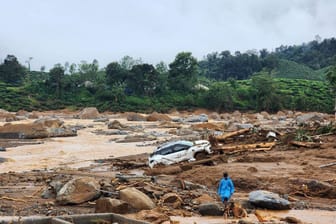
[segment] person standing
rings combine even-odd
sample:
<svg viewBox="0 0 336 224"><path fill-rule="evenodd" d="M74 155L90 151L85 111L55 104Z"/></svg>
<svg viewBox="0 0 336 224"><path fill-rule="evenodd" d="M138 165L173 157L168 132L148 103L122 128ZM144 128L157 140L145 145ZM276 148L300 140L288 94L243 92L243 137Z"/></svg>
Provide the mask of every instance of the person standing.
<svg viewBox="0 0 336 224"><path fill-rule="evenodd" d="M225 209L227 209L228 203L229 200L234 192L234 185L227 172L225 172L223 173L223 177L220 181L217 192L221 200L224 204Z"/></svg>

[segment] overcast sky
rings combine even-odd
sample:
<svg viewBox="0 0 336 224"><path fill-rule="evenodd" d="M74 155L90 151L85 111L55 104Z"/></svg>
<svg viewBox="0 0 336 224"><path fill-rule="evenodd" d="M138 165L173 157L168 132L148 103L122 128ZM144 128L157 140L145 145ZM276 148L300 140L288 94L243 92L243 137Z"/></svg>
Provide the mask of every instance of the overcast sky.
<svg viewBox="0 0 336 224"><path fill-rule="evenodd" d="M210 52L228 50L232 52L266 48L272 50L282 44L287 45L299 44L313 40L317 34L323 38L336 37L336 0L330 0L0 0L0 59L3 61L7 54L14 54L23 64L29 57L33 57L31 64L33 69L38 70L44 64L49 70L54 64L63 62L78 63L82 60L90 62L94 59L98 60L101 67L112 61L117 61L126 55L136 58L142 58L144 62L155 64L162 60L168 63L172 61L177 53L183 51L190 51L199 59Z"/></svg>

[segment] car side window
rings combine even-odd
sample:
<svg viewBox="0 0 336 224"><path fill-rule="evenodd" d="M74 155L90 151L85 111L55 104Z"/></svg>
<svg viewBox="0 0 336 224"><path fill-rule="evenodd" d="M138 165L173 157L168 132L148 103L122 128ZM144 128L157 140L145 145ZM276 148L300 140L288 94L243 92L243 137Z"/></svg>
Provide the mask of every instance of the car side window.
<svg viewBox="0 0 336 224"><path fill-rule="evenodd" d="M173 153L173 147L171 146L166 148L165 148L159 151L159 154L162 155L167 155Z"/></svg>
<svg viewBox="0 0 336 224"><path fill-rule="evenodd" d="M182 151L188 149L189 147L190 146L182 145L175 145L174 150L172 151L177 152Z"/></svg>

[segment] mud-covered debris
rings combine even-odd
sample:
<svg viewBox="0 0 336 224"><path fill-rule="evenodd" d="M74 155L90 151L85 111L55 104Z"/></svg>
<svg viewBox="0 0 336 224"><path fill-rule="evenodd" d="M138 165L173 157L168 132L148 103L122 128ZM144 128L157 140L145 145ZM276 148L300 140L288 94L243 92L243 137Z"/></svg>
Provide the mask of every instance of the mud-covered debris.
<svg viewBox="0 0 336 224"><path fill-rule="evenodd" d="M146 121L146 116L136 113L132 112L128 112L130 113L127 113L127 120L130 121Z"/></svg>
<svg viewBox="0 0 336 224"><path fill-rule="evenodd" d="M65 122L59 119L60 118L48 117L43 117L41 118L40 118L34 121L35 124L41 124L45 127L52 128L60 128L64 123Z"/></svg>
<svg viewBox="0 0 336 224"><path fill-rule="evenodd" d="M100 117L95 119L94 118L93 122L102 122L102 123L110 121L109 120L109 118L105 117Z"/></svg>
<svg viewBox="0 0 336 224"><path fill-rule="evenodd" d="M300 220L294 217L288 216L289 217L281 218L280 221L283 221L290 224L302 224L304 223Z"/></svg>
<svg viewBox="0 0 336 224"><path fill-rule="evenodd" d="M183 199L180 196L175 193L168 193L164 195L160 198L159 204L162 205L172 207L175 209L180 208L183 203Z"/></svg>
<svg viewBox="0 0 336 224"><path fill-rule="evenodd" d="M153 141L157 139L157 137L149 135L143 134L145 135L128 135L126 136L122 139L120 139L116 140L116 143L125 143L138 142L149 141Z"/></svg>
<svg viewBox="0 0 336 224"><path fill-rule="evenodd" d="M113 129L126 130L130 129L127 125L121 124L118 120L114 120L114 121L108 123L108 129Z"/></svg>
<svg viewBox="0 0 336 224"><path fill-rule="evenodd" d="M100 199L96 200L95 209L95 213L112 213L125 214L129 212L130 210L130 209L129 205L125 202L121 200L111 198L107 198L106 197L102 198L98 198Z"/></svg>
<svg viewBox="0 0 336 224"><path fill-rule="evenodd" d="M160 211L150 210L143 210L143 211L138 212L136 216L137 220L144 220L149 222L153 224L159 224L164 223L167 221L171 224L169 216L165 214Z"/></svg>
<svg viewBox="0 0 336 224"><path fill-rule="evenodd" d="M153 113L147 116L146 120L151 122L156 121L171 121L171 119L168 115L157 113L158 112L153 112Z"/></svg>
<svg viewBox="0 0 336 224"><path fill-rule="evenodd" d="M120 130L96 130L91 132L97 135L128 135L129 133L128 131Z"/></svg>

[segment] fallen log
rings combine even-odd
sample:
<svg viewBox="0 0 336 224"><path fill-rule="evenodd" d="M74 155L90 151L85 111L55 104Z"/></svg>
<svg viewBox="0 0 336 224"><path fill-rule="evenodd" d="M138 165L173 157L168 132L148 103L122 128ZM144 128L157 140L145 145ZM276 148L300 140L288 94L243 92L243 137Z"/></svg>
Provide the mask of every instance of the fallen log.
<svg viewBox="0 0 336 224"><path fill-rule="evenodd" d="M320 165L319 168L323 168L332 166L336 165L336 162L331 162L333 163L323 164L325 165Z"/></svg>
<svg viewBox="0 0 336 224"><path fill-rule="evenodd" d="M215 136L215 138L219 141L224 141L229 138L232 137L243 134L247 132L249 132L250 129L243 129L233 132L227 133L219 136Z"/></svg>
<svg viewBox="0 0 336 224"><path fill-rule="evenodd" d="M224 151L228 152L237 151L245 151L249 150L256 151L270 150L275 144L276 146L276 142L264 142L262 143L248 144L240 145L228 146L224 146L212 149L216 151Z"/></svg>
<svg viewBox="0 0 336 224"><path fill-rule="evenodd" d="M295 141L291 141L290 144L294 146L300 147L311 148L318 148L320 145L320 143L310 142L305 142Z"/></svg>

